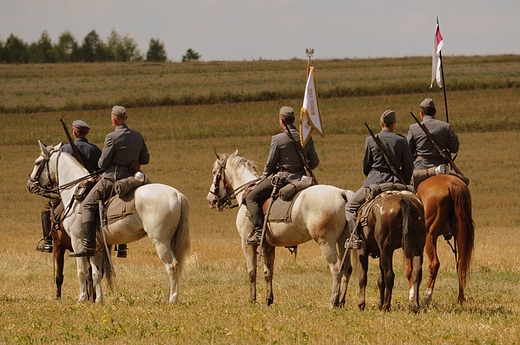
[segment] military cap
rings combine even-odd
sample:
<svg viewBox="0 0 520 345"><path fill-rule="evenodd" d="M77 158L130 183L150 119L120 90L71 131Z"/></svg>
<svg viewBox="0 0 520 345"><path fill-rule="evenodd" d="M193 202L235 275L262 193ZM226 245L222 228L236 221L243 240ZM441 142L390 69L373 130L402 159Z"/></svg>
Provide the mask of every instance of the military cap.
<svg viewBox="0 0 520 345"><path fill-rule="evenodd" d="M291 117L294 118L294 109L292 107L286 106L282 106L284 107L281 107L279 114L287 117Z"/></svg>
<svg viewBox="0 0 520 345"><path fill-rule="evenodd" d="M111 113L116 116L121 118L125 118L127 117L125 108L117 105L112 108L112 112Z"/></svg>
<svg viewBox="0 0 520 345"><path fill-rule="evenodd" d="M80 132L89 132L90 128L90 126L85 122L81 120L74 120L72 124L73 129Z"/></svg>
<svg viewBox="0 0 520 345"><path fill-rule="evenodd" d="M392 110L387 110L381 115L380 122L385 124L387 125L396 122L396 113Z"/></svg>

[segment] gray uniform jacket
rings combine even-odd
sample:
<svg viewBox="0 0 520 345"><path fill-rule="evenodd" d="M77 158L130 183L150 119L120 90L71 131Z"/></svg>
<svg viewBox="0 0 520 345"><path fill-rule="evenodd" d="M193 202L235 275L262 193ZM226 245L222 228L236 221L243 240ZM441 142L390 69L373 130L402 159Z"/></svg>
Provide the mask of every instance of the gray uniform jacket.
<svg viewBox="0 0 520 345"><path fill-rule="evenodd" d="M390 167L386 161L383 154L371 136L366 137L364 157L362 161L363 171L366 177L362 187L367 187L373 184L378 184L388 182L398 183L399 179L394 175ZM396 169L400 169L401 174L405 180L404 183L409 185L413 171L413 158L405 137L384 128L378 135L378 137L388 153Z"/></svg>
<svg viewBox="0 0 520 345"><path fill-rule="evenodd" d="M285 130L284 132L274 135L271 141L270 150L264 169L262 176L264 179L279 171L285 171L289 172L288 181L299 180L305 173L304 164L299 153ZM319 159L312 139L311 137L303 149L304 154L309 163L309 167L313 169L317 167L319 163ZM295 141L299 143L300 139L299 132L293 125L288 126Z"/></svg>
<svg viewBox="0 0 520 345"><path fill-rule="evenodd" d="M435 147L418 124L416 123L411 125L407 136L407 140L415 160L414 164L416 169L425 169L447 163L439 154ZM424 125L435 139L439 145L441 149L446 149L453 153L457 153L459 149L459 141L450 124L436 119L434 117L426 115L423 119L423 123Z"/></svg>
<svg viewBox="0 0 520 345"><path fill-rule="evenodd" d="M86 169L91 173L99 169L98 164L99 159L101 155L101 151L96 145L92 144L85 138L75 138L74 143L81 155L81 158ZM61 147L60 151L66 152L75 157L73 150L69 142Z"/></svg>
<svg viewBox="0 0 520 345"><path fill-rule="evenodd" d="M143 137L140 132L129 128L126 124L115 127L114 131L106 135L103 150L99 162L99 167L104 170L103 178L107 178L113 180L117 180L131 176L128 168L130 163L137 162L143 165L149 163L150 157L148 150Z"/></svg>

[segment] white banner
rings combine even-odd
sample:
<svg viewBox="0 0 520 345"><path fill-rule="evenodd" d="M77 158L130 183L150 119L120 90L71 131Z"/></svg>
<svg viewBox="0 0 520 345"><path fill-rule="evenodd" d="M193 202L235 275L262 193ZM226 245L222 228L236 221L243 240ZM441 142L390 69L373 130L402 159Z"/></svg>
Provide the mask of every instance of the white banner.
<svg viewBox="0 0 520 345"><path fill-rule="evenodd" d="M318 95L315 84L314 67L310 67L306 86L303 104L300 116L300 141L303 148L309 139L313 130L316 130L322 137L324 135L321 123L321 114L319 110L318 99Z"/></svg>

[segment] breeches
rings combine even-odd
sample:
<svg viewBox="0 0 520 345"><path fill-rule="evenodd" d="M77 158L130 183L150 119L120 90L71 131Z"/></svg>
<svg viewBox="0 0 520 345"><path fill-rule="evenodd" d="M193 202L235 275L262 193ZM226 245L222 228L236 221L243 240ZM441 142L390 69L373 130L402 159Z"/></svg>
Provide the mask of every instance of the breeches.
<svg viewBox="0 0 520 345"><path fill-rule="evenodd" d="M113 193L113 188L114 182L108 179L101 179L92 189L87 196L83 202L82 205L83 222L95 222L99 211L99 201L104 201L108 199Z"/></svg>

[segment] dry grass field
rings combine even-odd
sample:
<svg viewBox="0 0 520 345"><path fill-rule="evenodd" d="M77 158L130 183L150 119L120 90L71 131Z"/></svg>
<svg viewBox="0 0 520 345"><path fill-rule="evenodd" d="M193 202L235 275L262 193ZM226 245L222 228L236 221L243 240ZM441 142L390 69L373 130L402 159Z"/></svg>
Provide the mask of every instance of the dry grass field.
<svg viewBox="0 0 520 345"><path fill-rule="evenodd" d="M518 145L520 120L515 110L520 108L520 56L495 57L453 57L445 59L450 119L462 142L456 165L469 177L476 231L475 249L464 305L457 305L457 280L453 253L443 240L439 240L441 265L432 304L416 315L408 311L408 292L401 252L395 254L396 281L391 312L383 313L377 309L377 260L371 260L366 311L357 311L357 274L352 277L344 309L330 310L328 306L332 278L315 242L300 245L296 261L286 249L278 249L274 277L275 303L268 308L264 302L265 286L259 274L259 303L249 304L247 274L235 224L236 210L210 210L205 199L212 180L213 148L229 153L238 148L241 155L263 165L268 152L270 136L278 132L276 116L281 104L300 108L304 92L305 60L148 65L132 64L0 66L0 220L0 344L102 344L214 344L516 344L520 342L520 249L520 166ZM78 291L75 260L66 258L62 300L55 300L53 256L34 250L41 236L40 213L44 200L25 191L27 177L39 152L37 139L50 145L66 140L59 120L83 119L93 127L89 139L101 147L105 134L111 131L109 110L117 102L127 106L130 127L140 130L146 137L152 160L145 170L152 181L172 185L187 195L190 202L191 255L180 288L181 304L167 305L168 277L149 239L130 244L128 259L114 259L116 275L114 291L104 285L106 295L104 304L77 303ZM437 101L441 120L444 116L442 92L429 88L430 61L426 58L315 61L326 138L314 136L321 163L315 173L319 183L355 190L362 184L361 160L367 122L374 130L384 109L393 108L398 114L397 132L405 134L413 120L408 112L418 113L418 104L429 95ZM422 292L428 275L425 260Z"/></svg>

